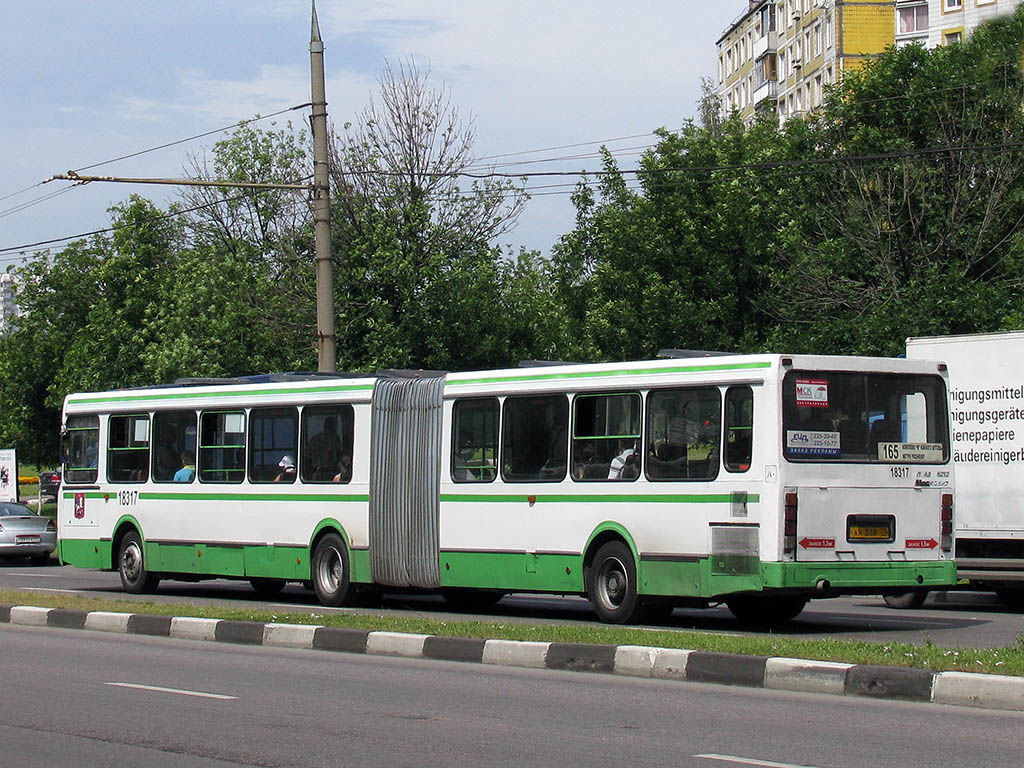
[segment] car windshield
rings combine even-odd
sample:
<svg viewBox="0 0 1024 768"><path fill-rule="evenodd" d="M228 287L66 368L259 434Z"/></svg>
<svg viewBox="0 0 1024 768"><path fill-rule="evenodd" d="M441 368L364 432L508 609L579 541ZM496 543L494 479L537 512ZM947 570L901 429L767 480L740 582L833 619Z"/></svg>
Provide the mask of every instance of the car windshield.
<svg viewBox="0 0 1024 768"><path fill-rule="evenodd" d="M0 517L8 516L33 516L36 514L27 507L23 505L14 503L0 503Z"/></svg>

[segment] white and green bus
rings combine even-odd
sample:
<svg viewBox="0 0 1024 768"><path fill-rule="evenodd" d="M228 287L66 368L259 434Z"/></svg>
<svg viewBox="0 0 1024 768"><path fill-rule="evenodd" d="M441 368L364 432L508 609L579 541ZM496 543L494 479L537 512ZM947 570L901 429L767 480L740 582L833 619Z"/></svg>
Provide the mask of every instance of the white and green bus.
<svg viewBox="0 0 1024 768"><path fill-rule="evenodd" d="M729 355L606 364L561 364L467 373L383 372L373 376L293 374L229 380L182 381L170 386L68 395L63 410L64 472L57 513L61 561L80 567L119 571L127 592L154 590L160 579L244 578L260 591L274 592L290 581L311 584L323 605L342 605L364 591L433 590L467 604L485 604L513 592L587 595L601 620L618 623L637 620L643 611L725 603L741 620L768 621L791 619L815 596L900 593L955 583L952 531L953 492L944 365L924 361L823 356Z"/></svg>

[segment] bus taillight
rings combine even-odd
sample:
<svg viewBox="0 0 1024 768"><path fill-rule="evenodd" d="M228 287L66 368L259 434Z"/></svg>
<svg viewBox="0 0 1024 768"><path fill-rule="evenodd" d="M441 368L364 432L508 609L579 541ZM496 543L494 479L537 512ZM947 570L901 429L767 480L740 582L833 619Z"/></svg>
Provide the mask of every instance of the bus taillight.
<svg viewBox="0 0 1024 768"><path fill-rule="evenodd" d="M797 492L785 492L784 520L784 554L794 555L796 547L797 521Z"/></svg>
<svg viewBox="0 0 1024 768"><path fill-rule="evenodd" d="M941 526L941 534L940 541L942 550L948 552L952 550L953 518L953 494L949 493L944 493L941 497L941 510L940 514Z"/></svg>

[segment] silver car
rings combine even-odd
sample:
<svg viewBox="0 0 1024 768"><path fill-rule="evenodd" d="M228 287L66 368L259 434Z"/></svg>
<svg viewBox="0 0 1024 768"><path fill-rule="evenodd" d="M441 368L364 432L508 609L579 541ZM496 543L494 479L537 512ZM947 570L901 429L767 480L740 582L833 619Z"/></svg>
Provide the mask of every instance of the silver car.
<svg viewBox="0 0 1024 768"><path fill-rule="evenodd" d="M35 565L45 565L50 560L50 555L56 547L56 526L52 519L40 515L23 504L11 502L0 502L0 557L29 557Z"/></svg>

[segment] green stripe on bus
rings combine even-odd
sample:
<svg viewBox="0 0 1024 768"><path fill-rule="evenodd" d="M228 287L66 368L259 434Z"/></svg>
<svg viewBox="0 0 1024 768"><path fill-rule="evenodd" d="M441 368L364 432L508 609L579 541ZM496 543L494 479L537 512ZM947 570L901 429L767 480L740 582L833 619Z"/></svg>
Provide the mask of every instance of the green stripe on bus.
<svg viewBox="0 0 1024 768"><path fill-rule="evenodd" d="M221 397L252 397L257 398L278 395L289 395L309 393L322 393L360 391L371 391L374 384L357 384L353 385L339 385L304 388L278 388L258 391L246 390L209 391L203 388L167 394L121 394L78 397L71 397L68 402L73 405L114 402L128 402L158 400L179 400Z"/></svg>
<svg viewBox="0 0 1024 768"><path fill-rule="evenodd" d="M364 493L336 494L321 493L311 494L284 493L203 492L139 491L139 500L221 501L278 501L303 502L369 502L369 495ZM118 491L84 491L86 499L116 497ZM64 499L71 499L78 493L84 492L64 491Z"/></svg>
<svg viewBox="0 0 1024 768"><path fill-rule="evenodd" d="M746 363L712 364L685 366L675 366L655 368L624 369L581 372L570 371L557 373L543 374L489 376L467 379L447 380L447 386L479 384L550 381L568 379L604 378L618 376L632 376L698 372L721 372L765 369L771 367L772 362L748 362Z"/></svg>
<svg viewBox="0 0 1024 768"><path fill-rule="evenodd" d="M735 495L731 493L703 494L545 494L492 494L442 493L440 499L449 502L508 503L527 502L532 498L535 503L581 503L596 502L619 503L730 503L734 501L759 502L759 494L743 492Z"/></svg>

